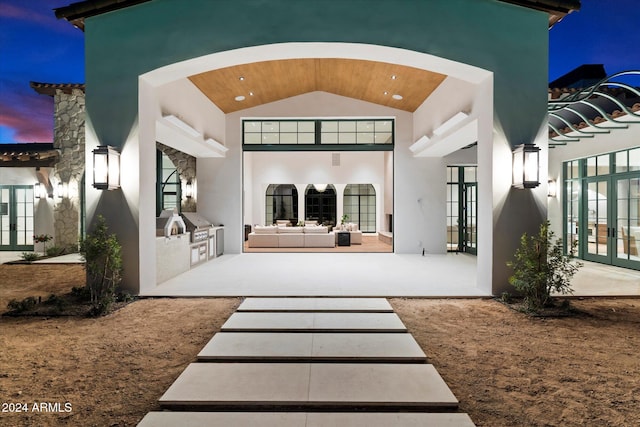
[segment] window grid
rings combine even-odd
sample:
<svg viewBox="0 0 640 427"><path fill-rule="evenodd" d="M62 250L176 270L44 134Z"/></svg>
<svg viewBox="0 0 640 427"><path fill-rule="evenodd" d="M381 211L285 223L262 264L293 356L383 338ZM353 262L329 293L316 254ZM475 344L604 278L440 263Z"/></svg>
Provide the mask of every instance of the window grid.
<svg viewBox="0 0 640 427"><path fill-rule="evenodd" d="M376 231L376 196L374 187L370 184L348 184L345 188L343 198L343 210L344 214L349 215L349 222L357 223L360 231L364 233L372 233Z"/></svg>
<svg viewBox="0 0 640 427"><path fill-rule="evenodd" d="M243 120L243 145L311 145L315 144L330 145L394 145L394 119L326 120L313 119L315 120Z"/></svg>

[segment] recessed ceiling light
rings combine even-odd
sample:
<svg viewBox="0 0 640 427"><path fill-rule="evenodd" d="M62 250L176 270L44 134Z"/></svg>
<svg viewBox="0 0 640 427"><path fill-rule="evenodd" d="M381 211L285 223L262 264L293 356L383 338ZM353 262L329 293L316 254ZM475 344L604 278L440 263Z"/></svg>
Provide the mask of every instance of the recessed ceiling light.
<svg viewBox="0 0 640 427"><path fill-rule="evenodd" d="M404 97L399 94L396 94L392 95L392 98L396 100L402 100L403 98Z"/></svg>
<svg viewBox="0 0 640 427"><path fill-rule="evenodd" d="M249 92L250 97L251 96L254 96L254 93L253 92Z"/></svg>
<svg viewBox="0 0 640 427"><path fill-rule="evenodd" d="M385 90L384 95L388 95L388 92L386 91Z"/></svg>
<svg viewBox="0 0 640 427"><path fill-rule="evenodd" d="M242 81L246 80L245 79L243 76L239 76L239 80Z"/></svg>
<svg viewBox="0 0 640 427"><path fill-rule="evenodd" d="M398 77L396 75L392 75L391 78L393 80L394 80Z"/></svg>
<svg viewBox="0 0 640 427"><path fill-rule="evenodd" d="M239 101L244 101L245 100L245 96L241 95L237 96L235 98L236 101L241 102Z"/></svg>

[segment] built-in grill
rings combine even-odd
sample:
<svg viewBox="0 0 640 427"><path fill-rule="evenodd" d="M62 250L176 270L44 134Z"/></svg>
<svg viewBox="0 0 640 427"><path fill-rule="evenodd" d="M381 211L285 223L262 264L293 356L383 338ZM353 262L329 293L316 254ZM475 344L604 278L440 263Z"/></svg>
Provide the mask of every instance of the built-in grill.
<svg viewBox="0 0 640 427"><path fill-rule="evenodd" d="M212 223L196 212L184 212L181 214L187 229L191 234L191 243L206 241L209 237L209 236L214 234L213 225Z"/></svg>

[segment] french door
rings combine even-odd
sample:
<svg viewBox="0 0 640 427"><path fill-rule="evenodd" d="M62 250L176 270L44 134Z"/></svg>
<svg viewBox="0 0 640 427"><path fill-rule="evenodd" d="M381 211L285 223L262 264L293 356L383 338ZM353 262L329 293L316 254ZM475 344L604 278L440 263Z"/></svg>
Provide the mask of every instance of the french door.
<svg viewBox="0 0 640 427"><path fill-rule="evenodd" d="M477 183L466 183L463 185L464 203L462 207L463 211L463 240L461 243L466 253L477 254Z"/></svg>
<svg viewBox="0 0 640 427"><path fill-rule="evenodd" d="M640 269L640 258L637 253L640 248L640 178L637 173L624 176L614 176L587 178L583 190L583 214L585 218L581 232L587 239L582 239L584 259L629 268Z"/></svg>
<svg viewBox="0 0 640 427"><path fill-rule="evenodd" d="M34 198L33 187L29 186L0 186L0 250L8 251L33 250L34 220Z"/></svg>

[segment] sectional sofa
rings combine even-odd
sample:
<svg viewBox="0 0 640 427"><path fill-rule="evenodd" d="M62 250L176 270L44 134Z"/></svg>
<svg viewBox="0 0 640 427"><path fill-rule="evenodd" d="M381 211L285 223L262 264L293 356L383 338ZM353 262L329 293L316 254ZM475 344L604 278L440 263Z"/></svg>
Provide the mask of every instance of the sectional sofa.
<svg viewBox="0 0 640 427"><path fill-rule="evenodd" d="M322 226L309 226L297 227L275 226L255 226L253 231L248 235L248 247L253 248L322 248L335 247L335 237L334 233L328 231L328 227Z"/></svg>

